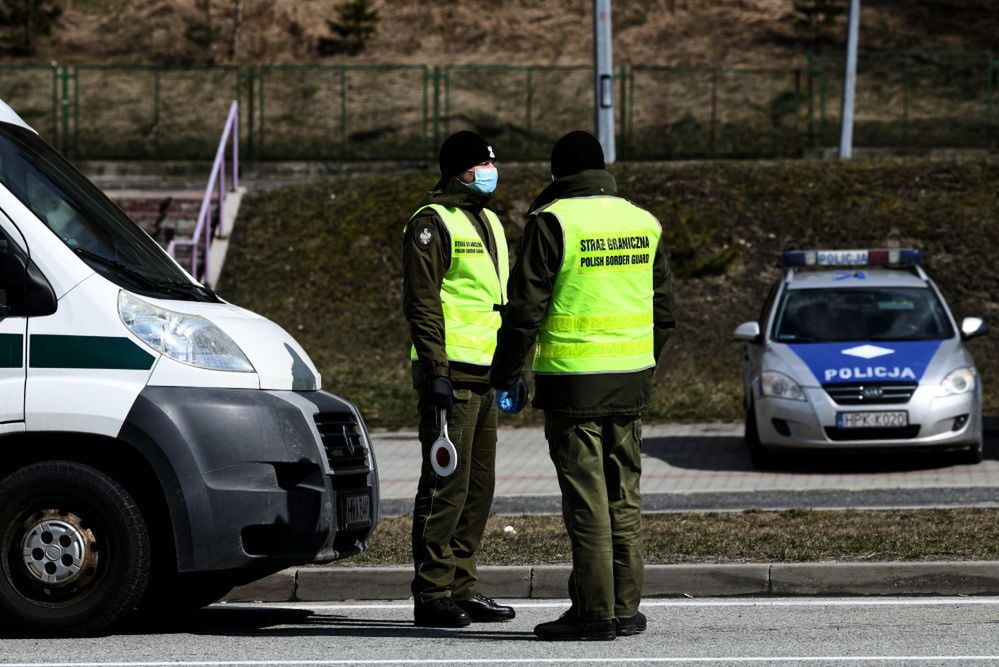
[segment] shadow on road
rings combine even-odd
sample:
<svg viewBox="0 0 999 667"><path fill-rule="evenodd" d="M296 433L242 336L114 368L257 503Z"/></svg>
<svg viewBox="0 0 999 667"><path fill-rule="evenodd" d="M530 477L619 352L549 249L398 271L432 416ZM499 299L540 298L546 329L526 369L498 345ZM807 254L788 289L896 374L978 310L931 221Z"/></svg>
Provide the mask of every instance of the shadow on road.
<svg viewBox="0 0 999 667"><path fill-rule="evenodd" d="M845 446L843 450L782 451L780 458L781 471L804 474L859 474L914 471L946 468L962 464L959 453L943 451L895 450L869 451L848 450ZM660 459L671 466L682 469L725 472L752 472L756 470L750 460L748 449L741 437L702 435L698 436L647 438L642 442L643 454ZM986 428L985 460L999 460L999 432L994 428ZM996 422L987 420L990 425Z"/></svg>
<svg viewBox="0 0 999 667"><path fill-rule="evenodd" d="M535 640L533 633L505 631L501 625L493 625L494 630L486 630L480 625L458 630L418 628L410 620L353 618L343 615L319 615L306 608L276 607L261 608L217 606L196 611L179 618L159 621L132 621L112 631L116 634L142 635L191 634L236 637L331 637L487 640L505 639Z"/></svg>

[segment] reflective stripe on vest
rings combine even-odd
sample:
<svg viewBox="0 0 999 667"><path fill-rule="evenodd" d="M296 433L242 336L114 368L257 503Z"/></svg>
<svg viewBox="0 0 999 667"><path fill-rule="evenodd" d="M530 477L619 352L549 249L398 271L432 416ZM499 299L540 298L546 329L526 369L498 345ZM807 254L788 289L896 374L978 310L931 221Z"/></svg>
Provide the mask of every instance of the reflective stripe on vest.
<svg viewBox="0 0 999 667"><path fill-rule="evenodd" d="M557 200L542 210L556 217L561 227L564 241L562 264L556 277L551 301L540 331L533 364L534 372L542 374L569 374L635 372L654 367L653 300L653 260L662 233L660 223L649 213L620 197L600 196Z"/></svg>
<svg viewBox="0 0 999 667"><path fill-rule="evenodd" d="M425 208L434 210L447 228L451 244L451 261L441 286L441 297L445 328L445 347L448 360L486 366L491 365L496 345L496 334L501 324L501 315L494 307L506 303L506 288L509 271L508 250L503 227L495 213L483 208L483 215L489 225L496 244L497 260L496 265L476 229L466 213L459 209L436 204L432 204L415 211L414 216ZM411 351L411 359L418 359L414 345Z"/></svg>

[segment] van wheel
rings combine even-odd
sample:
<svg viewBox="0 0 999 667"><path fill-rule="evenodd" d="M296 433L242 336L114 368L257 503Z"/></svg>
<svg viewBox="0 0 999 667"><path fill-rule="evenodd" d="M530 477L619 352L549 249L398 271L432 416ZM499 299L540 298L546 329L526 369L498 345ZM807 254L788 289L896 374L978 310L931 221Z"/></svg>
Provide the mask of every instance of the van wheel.
<svg viewBox="0 0 999 667"><path fill-rule="evenodd" d="M750 402L747 407L744 436L744 440L749 450L750 458L754 468L764 470L775 467L777 461L777 457L775 453L765 447L760 441L754 405Z"/></svg>
<svg viewBox="0 0 999 667"><path fill-rule="evenodd" d="M215 603L223 599L240 581L224 572L212 573L178 575L174 573L161 576L151 584L139 608L139 622L163 623L185 619L188 613Z"/></svg>
<svg viewBox="0 0 999 667"><path fill-rule="evenodd" d="M150 543L146 524L135 501L119 483L93 467L70 461L53 461L33 464L16 471L0 482L0 615L9 627L34 634L83 635L95 634L132 610L142 597L150 576Z"/></svg>

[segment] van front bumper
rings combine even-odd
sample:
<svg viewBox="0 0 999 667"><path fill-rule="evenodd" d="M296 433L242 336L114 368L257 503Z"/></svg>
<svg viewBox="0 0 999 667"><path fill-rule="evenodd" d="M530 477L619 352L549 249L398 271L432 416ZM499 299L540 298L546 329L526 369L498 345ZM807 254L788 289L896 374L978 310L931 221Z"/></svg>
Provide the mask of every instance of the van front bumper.
<svg viewBox="0 0 999 667"><path fill-rule="evenodd" d="M118 436L138 449L151 464L161 484L173 532L179 573L248 569L276 569L291 565L332 561L362 552L378 519L378 482L375 455L363 420L354 405L328 393L204 388L148 387L138 397Z"/></svg>
<svg viewBox="0 0 999 667"><path fill-rule="evenodd" d="M885 403L865 405L839 405L820 387L809 387L804 389L808 401L801 401L755 396L757 426L761 443L770 448L847 449L958 449L973 446L982 440L981 401L980 390L955 396L935 397L936 386L920 385L907 403ZM849 429L837 427L837 412L904 411L908 413L908 426L882 429Z"/></svg>

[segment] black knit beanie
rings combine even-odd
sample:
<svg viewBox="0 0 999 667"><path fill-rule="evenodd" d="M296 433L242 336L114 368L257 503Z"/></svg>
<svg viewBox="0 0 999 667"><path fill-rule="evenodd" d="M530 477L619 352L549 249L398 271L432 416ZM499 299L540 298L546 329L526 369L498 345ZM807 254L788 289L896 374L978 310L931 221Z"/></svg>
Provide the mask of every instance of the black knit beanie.
<svg viewBox="0 0 999 667"><path fill-rule="evenodd" d="M601 146L596 137L585 131L578 130L569 133L558 140L554 145L551 156L551 173L557 178L572 175L588 169L605 169L604 154Z"/></svg>
<svg viewBox="0 0 999 667"><path fill-rule="evenodd" d="M492 146L486 140L474 132L470 131L460 131L446 138L441 147L439 154L439 164L442 177L447 178L457 176L472 167L486 161L496 159Z"/></svg>

